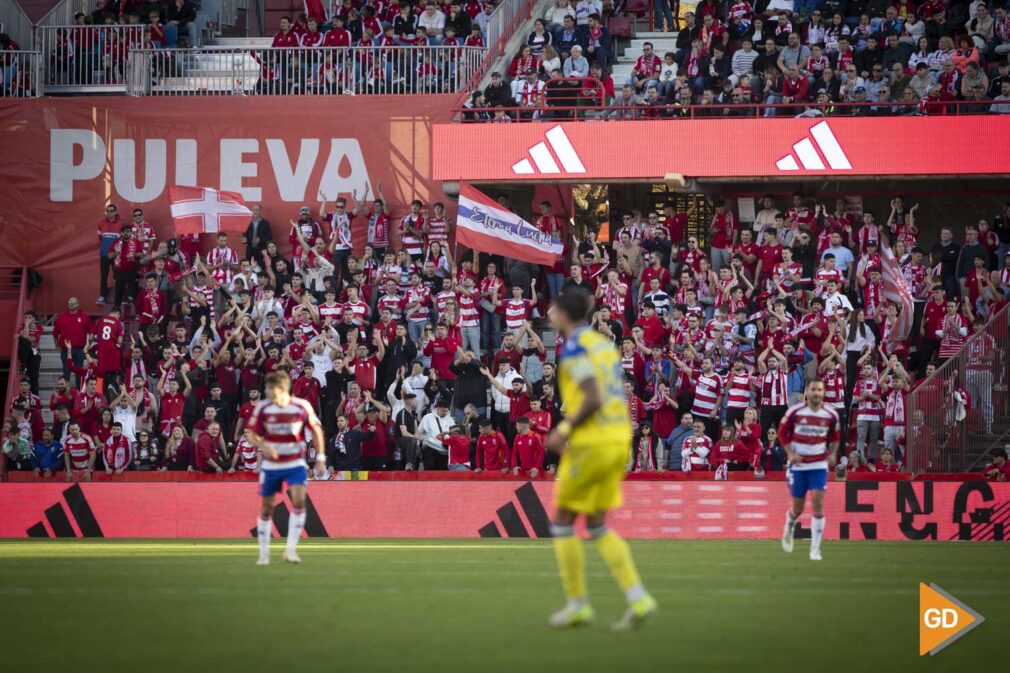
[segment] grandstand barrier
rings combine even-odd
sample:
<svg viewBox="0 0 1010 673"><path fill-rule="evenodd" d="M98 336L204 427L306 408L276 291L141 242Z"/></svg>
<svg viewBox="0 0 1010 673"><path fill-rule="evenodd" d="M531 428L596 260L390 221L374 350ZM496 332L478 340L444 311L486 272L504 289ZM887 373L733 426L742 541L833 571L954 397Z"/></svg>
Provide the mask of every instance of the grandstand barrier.
<svg viewBox="0 0 1010 673"><path fill-rule="evenodd" d="M486 35L486 43L489 47L482 61L462 88L458 105L463 105L473 90L486 78L490 76L491 69L505 54L506 46L519 28L531 17L538 0L502 0L495 8L488 20Z"/></svg>
<svg viewBox="0 0 1010 673"><path fill-rule="evenodd" d="M72 92L124 93L126 89L124 75L125 64L130 51L142 46L145 26L141 25L41 25L36 27L36 47L44 60L44 80L48 93Z"/></svg>
<svg viewBox="0 0 1010 673"><path fill-rule="evenodd" d="M605 182L611 180L662 180L668 173L719 181L757 177L790 180L822 176L843 177L893 175L938 177L968 175L1000 176L1010 172L1010 157L1001 144L983 140L1010 136L1010 116L771 118L741 118L719 126L711 119L656 120L630 121L608 125L552 119L537 123L441 124L434 125L434 177L439 180L500 181L541 181L545 179L578 182ZM918 148L913 152L879 152L885 146ZM623 156L635 156L635 161L614 160ZM700 141L706 150L698 151Z"/></svg>
<svg viewBox="0 0 1010 673"><path fill-rule="evenodd" d="M129 52L122 75L128 95L160 95L183 96L214 94L219 95L297 95L436 94L461 92L480 64L487 50L476 47L431 46L425 47L393 46L395 47L295 48L290 49L267 47L245 48L210 47L198 49L134 49Z"/></svg>
<svg viewBox="0 0 1010 673"><path fill-rule="evenodd" d="M29 98L43 95L44 90L42 72L42 62L41 53L36 51L22 51L0 50L0 98Z"/></svg>
<svg viewBox="0 0 1010 673"><path fill-rule="evenodd" d="M258 499L251 483L154 483L12 484L0 486L0 537L213 538L249 538L252 550ZM517 538L548 537L552 484L544 481L452 481L349 481L311 484L307 509L306 536L318 538ZM899 482L853 481L829 486L826 499L827 539L886 540L1006 540L1010 534L1010 484L979 481L951 482ZM739 539L772 540L780 536L789 496L783 482L696 482L630 481L625 486L625 506L611 515L610 524L626 537L646 539ZM275 514L276 533L285 535L289 506L282 501ZM797 537L809 537L809 515L803 515Z"/></svg>
<svg viewBox="0 0 1010 673"><path fill-rule="evenodd" d="M1010 400L1007 393L1010 374L1010 307L1004 307L978 332L972 335L958 353L941 364L932 375L921 382L907 396L907 458L910 469L921 472L943 472L979 469L988 462L990 449L1002 447L1010 441ZM967 394L964 419L958 419L955 396L960 390Z"/></svg>

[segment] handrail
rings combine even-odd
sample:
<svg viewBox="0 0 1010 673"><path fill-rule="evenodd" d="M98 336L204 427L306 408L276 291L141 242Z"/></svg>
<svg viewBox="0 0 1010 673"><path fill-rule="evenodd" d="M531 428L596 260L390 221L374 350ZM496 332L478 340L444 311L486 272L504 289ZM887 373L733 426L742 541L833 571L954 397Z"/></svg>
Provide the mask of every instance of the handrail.
<svg viewBox="0 0 1010 673"><path fill-rule="evenodd" d="M517 3L522 3L496 40L491 45L485 57L471 77L462 87L460 98L457 102L457 106L462 106L470 94L490 71L495 62L504 55L507 43L512 38L520 24L532 17L533 9L539 0L505 0L494 12L506 12L508 7L512 7Z"/></svg>
<svg viewBox="0 0 1010 673"><path fill-rule="evenodd" d="M569 113L573 120L599 119L605 115L586 115L587 112L606 112L605 118L630 120L667 119L730 119L753 118L764 116L767 110L817 111L827 117L847 116L845 111L857 108L892 108L887 113L869 112L866 117L902 115L893 108L915 108L914 112L906 110L905 115L935 116L949 114L946 108L954 108L954 115L988 115L990 105L998 101L982 101L964 101L918 102L841 102L824 105L815 103L757 103L729 104L715 103L708 105L693 104L687 105L664 104L658 105L596 105L552 106L552 111ZM453 110L453 118L458 120L458 115L464 111L473 112L472 108L457 105ZM512 113L530 108L514 107L499 107L488 111L504 110L514 117ZM800 115L794 114L773 114L773 118L790 119ZM944 111L929 111L932 106L944 107ZM973 107L984 107L986 111L973 111ZM807 117L818 117L822 115L807 113ZM735 110L739 114L730 114Z"/></svg>
<svg viewBox="0 0 1010 673"><path fill-rule="evenodd" d="M12 67L9 76L0 80L0 98L28 98L41 96L43 92L42 60L40 51L24 51L0 50L0 65L7 67Z"/></svg>
<svg viewBox="0 0 1010 673"><path fill-rule="evenodd" d="M5 265L0 267L0 274L14 273L20 270L20 282L18 290L18 302L14 320L6 323L8 329L17 330L21 324L27 307L29 275L27 266ZM7 386L5 393L3 415L5 422L9 410L18 393L20 377L20 365L18 353L19 337L15 336L12 341ZM6 481L6 460L0 456L0 481Z"/></svg>
<svg viewBox="0 0 1010 673"><path fill-rule="evenodd" d="M906 464L915 472L969 471L983 457L985 449L999 439L997 435L984 433L986 429L997 429L1001 421L1005 421L1009 400L997 394L1005 389L1010 371L1010 306L1006 306L987 320L982 330L969 336L964 345L953 355L945 360L931 375L920 382L908 393L906 403L906 449L908 453ZM962 387L973 397L967 417L961 421L956 420L954 393ZM980 370L970 356L975 352L988 350L988 346L978 347L978 341L990 339L995 358L990 366ZM969 423L988 425L993 427L969 430ZM1010 427L999 433L1005 438L1010 432ZM987 402L977 396L988 397L988 411L984 408Z"/></svg>

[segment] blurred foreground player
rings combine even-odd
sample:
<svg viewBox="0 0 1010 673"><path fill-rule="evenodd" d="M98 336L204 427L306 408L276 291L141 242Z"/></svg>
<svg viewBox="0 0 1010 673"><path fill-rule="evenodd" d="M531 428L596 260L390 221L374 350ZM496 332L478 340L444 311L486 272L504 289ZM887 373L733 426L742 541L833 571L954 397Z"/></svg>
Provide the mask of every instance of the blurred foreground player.
<svg viewBox="0 0 1010 673"><path fill-rule="evenodd" d="M552 627L565 628L592 622L594 612L588 602L585 581L585 561L581 540L574 535L573 525L578 515L584 516L589 533L627 599L629 607L623 618L614 625L614 630L629 630L657 610L656 602L644 589L626 541L606 527L606 513L622 504L621 482L624 476L632 430L622 385L624 380L620 355L612 342L586 324L594 299L586 292L575 289L563 293L556 298L549 312L551 321L565 339L559 358L558 376L561 396L565 401L566 416L548 436L547 449L561 455L557 476L552 534L567 605L548 619Z"/></svg>
<svg viewBox="0 0 1010 673"><path fill-rule="evenodd" d="M829 468L836 464L840 437L840 424L837 412L823 404L825 389L824 381L815 378L806 384L805 401L788 409L779 427L779 439L788 456L787 480L792 498L792 508L788 510L783 536L781 540L783 551L793 552L795 526L804 509L806 494L810 491L812 514L810 559L818 561L822 559L820 548L825 526L824 509L824 498Z"/></svg>
<svg viewBox="0 0 1010 673"><path fill-rule="evenodd" d="M252 412L247 427L249 440L262 454L259 492L262 497L261 513L257 523L257 533L259 544L259 565L269 565L269 544L271 536L275 494L281 491L283 482L288 485L292 511L289 519L287 541L283 559L288 562L299 563L296 547L305 523L305 508L308 468L305 458L305 427L312 431L317 473L325 471L325 453L322 427L309 403L291 395L291 380L285 372L272 372L265 377L265 392L267 399L258 403Z"/></svg>

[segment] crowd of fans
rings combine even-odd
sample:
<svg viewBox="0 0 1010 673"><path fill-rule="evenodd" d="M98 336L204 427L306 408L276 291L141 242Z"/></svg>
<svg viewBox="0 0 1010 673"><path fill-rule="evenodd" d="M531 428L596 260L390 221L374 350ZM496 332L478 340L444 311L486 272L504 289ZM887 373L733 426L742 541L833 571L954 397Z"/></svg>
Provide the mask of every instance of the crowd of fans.
<svg viewBox="0 0 1010 673"><path fill-rule="evenodd" d="M740 223L726 202L715 200L703 234L707 250L687 227L692 210L619 211L607 244L592 229L581 236L544 201L534 225L566 242L565 253L550 268L484 254L451 254L453 225L443 205L413 202L406 213L391 214L379 184L374 202L340 198L313 211L305 205L289 223L269 223L257 208L240 242L235 234L160 240L139 207L124 221L112 203L96 227L101 288L94 320L73 296L52 326L65 368L47 404L55 416L46 428L38 391L40 320L29 313L18 331L24 379L6 425L3 448L8 467L44 473L139 470L256 471L259 459L242 432L268 371L286 370L294 379L294 394L309 401L323 420L330 470L479 470L531 475L552 470L556 456L544 455L543 440L562 410L553 362L563 343L542 320L549 298L561 292L587 291L598 301L591 325L620 346L626 395L635 433L628 470L783 470L785 454L776 437L777 423L813 376L826 381L826 403L842 417L849 470L901 470L908 432L923 441L922 419L908 419L905 397L1004 306L1010 289L1010 204L991 221L940 230L938 240L921 240L914 205L897 196L880 216L842 199L825 204L797 193L788 200L764 197L753 223ZM944 423L972 422L973 431L989 434L993 423L993 387L1006 369L1005 355L989 333L970 342L966 372L944 396L954 401ZM885 296L883 243L889 241L915 305L908 338L900 338L901 310ZM352 233L367 231L367 244L354 251ZM282 255L276 235L291 247Z"/></svg>
<svg viewBox="0 0 1010 673"><path fill-rule="evenodd" d="M1010 114L1010 17L1001 3L930 0L761 0L754 5L746 0L703 0L678 28L675 50L659 53L647 42L629 77L616 83L610 75L615 49L606 26L607 20L601 0L555 0L507 69L486 89L471 93L469 121L507 121L573 115L572 108L610 105L612 110L584 112L586 117L641 118L777 115L855 115ZM676 24L665 0L658 1L656 23L670 28ZM525 113L517 108L534 108L536 112Z"/></svg>

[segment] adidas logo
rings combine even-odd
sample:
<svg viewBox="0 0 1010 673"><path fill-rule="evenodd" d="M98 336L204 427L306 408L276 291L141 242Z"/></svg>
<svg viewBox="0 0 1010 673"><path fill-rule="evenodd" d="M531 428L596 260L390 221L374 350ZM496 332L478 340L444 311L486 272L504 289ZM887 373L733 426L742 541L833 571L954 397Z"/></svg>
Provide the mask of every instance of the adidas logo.
<svg viewBox="0 0 1010 673"><path fill-rule="evenodd" d="M303 529L307 537L318 537L329 538L328 533L317 512L308 494L306 494L305 512L306 517ZM286 538L288 531L290 512L287 506L283 501L274 506L273 521L279 537ZM250 529L250 537L257 538L257 530L255 526Z"/></svg>
<svg viewBox="0 0 1010 673"><path fill-rule="evenodd" d="M531 482L527 482L515 491L515 496L532 531L532 536L540 538L551 538L549 518ZM506 535L511 538L516 537L527 538L531 536L514 503L510 501L496 510L497 520L493 520L479 529L478 533L481 538L499 538L504 536L497 526L499 521Z"/></svg>
<svg viewBox="0 0 1010 673"><path fill-rule="evenodd" d="M794 144L791 152L777 161L775 166L781 171L799 171L801 165L804 170L824 170L828 168L835 170L851 170L852 166L829 126L827 121L822 121L812 127L809 131L809 136Z"/></svg>
<svg viewBox="0 0 1010 673"><path fill-rule="evenodd" d="M44 511L45 522L41 521L26 530L28 537L39 538L55 537L60 538L77 538L80 530L80 537L104 537L96 518L87 501L80 485L76 484L65 490L62 495L67 509L59 501ZM71 517L78 528L76 532L71 522Z"/></svg>
<svg viewBox="0 0 1010 673"><path fill-rule="evenodd" d="M528 150L529 158L525 158L512 165L512 172L517 175L554 174L566 173L571 174L579 174L586 173L586 169L562 127L558 125L545 132L545 140L538 143Z"/></svg>

